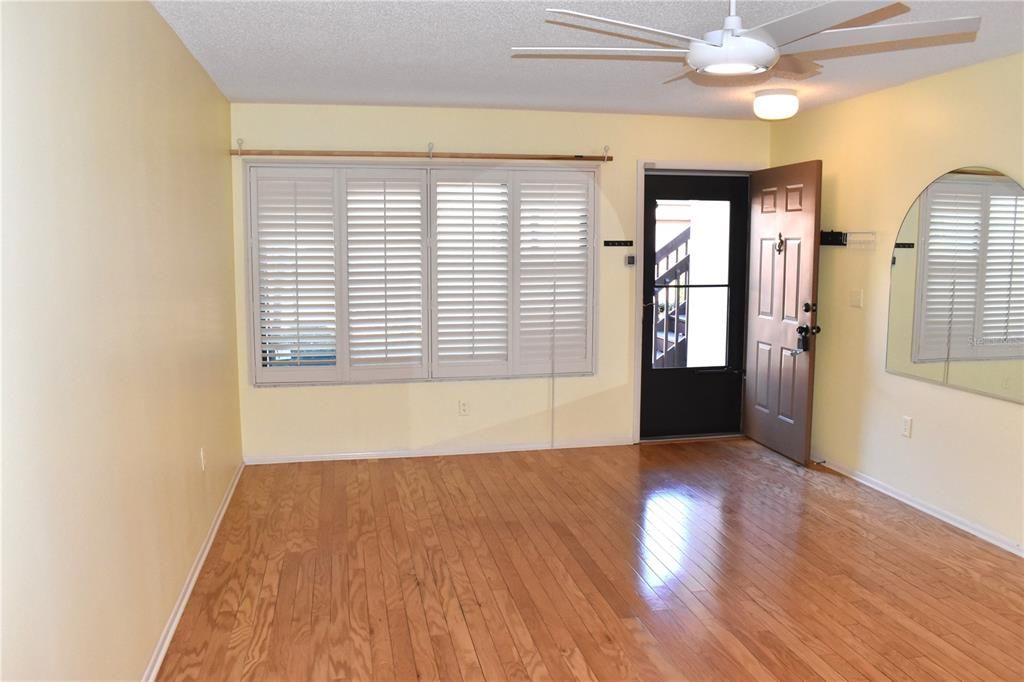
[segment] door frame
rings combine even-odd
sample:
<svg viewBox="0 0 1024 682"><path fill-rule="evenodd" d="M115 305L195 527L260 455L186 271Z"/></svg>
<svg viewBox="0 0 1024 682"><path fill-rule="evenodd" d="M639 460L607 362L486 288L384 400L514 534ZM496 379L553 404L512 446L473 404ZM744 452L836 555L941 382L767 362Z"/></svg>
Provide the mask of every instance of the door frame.
<svg viewBox="0 0 1024 682"><path fill-rule="evenodd" d="M634 378L633 417L632 444L640 443L640 423L643 350L643 312L644 298L643 275L645 187L645 174L650 171L660 171L673 174L686 175L715 175L748 176L754 171L764 168L765 163L710 163L693 160L659 161L639 160L637 164L637 178L636 209L634 231L635 236L633 249L636 259L634 278L633 314Z"/></svg>

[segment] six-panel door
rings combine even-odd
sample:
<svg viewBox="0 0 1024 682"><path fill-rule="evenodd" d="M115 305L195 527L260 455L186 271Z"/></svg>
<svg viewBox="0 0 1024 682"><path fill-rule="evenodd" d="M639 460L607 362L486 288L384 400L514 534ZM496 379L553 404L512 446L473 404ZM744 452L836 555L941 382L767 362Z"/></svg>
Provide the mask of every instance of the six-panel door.
<svg viewBox="0 0 1024 682"><path fill-rule="evenodd" d="M750 195L751 203L746 375L744 397L744 432L750 437L804 465L810 460L810 436L813 378L813 331L815 327L821 167L819 160L755 172L751 176ZM801 336L807 336L806 344L801 344Z"/></svg>

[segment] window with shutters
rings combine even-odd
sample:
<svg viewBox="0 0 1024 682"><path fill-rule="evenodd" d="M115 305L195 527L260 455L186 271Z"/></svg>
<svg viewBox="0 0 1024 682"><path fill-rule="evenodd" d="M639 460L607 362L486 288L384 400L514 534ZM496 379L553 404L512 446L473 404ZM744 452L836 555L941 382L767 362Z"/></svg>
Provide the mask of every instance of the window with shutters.
<svg viewBox="0 0 1024 682"><path fill-rule="evenodd" d="M337 360L337 270L336 227L337 211L334 173L328 170L267 168L254 178L250 209L252 226L254 309L257 341L258 365L257 379L267 381L315 381L336 376Z"/></svg>
<svg viewBox="0 0 1024 682"><path fill-rule="evenodd" d="M434 171L432 179L435 223L434 240L434 342L435 376L501 376L509 373L510 251L510 208L508 173L492 171L463 172L455 171Z"/></svg>
<svg viewBox="0 0 1024 682"><path fill-rule="evenodd" d="M918 362L1023 358L1024 354L1024 191L1014 181L1000 177L959 177L951 175L933 183L922 196L920 215L917 302L915 308L913 361Z"/></svg>
<svg viewBox="0 0 1024 682"><path fill-rule="evenodd" d="M595 271L594 172L582 170L537 170L506 168L415 168L248 163L248 177L255 384L342 383L592 374L594 354L593 316Z"/></svg>
<svg viewBox="0 0 1024 682"><path fill-rule="evenodd" d="M526 372L542 373L552 368L563 371L585 371L590 365L590 348L591 308L588 295L591 277L590 187L585 176L568 174L523 173L518 179L519 214L518 267L518 347L519 367Z"/></svg>
<svg viewBox="0 0 1024 682"><path fill-rule="evenodd" d="M345 321L349 378L354 380L407 379L424 378L427 374L425 326L426 310L426 238L427 230L425 173L414 171L361 170L345 172L345 266L343 276L346 292Z"/></svg>

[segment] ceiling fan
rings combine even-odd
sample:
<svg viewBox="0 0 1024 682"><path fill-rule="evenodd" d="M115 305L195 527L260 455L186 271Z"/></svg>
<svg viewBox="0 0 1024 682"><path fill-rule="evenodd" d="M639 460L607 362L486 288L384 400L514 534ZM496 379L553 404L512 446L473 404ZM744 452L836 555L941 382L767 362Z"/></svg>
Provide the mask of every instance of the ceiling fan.
<svg viewBox="0 0 1024 682"><path fill-rule="evenodd" d="M817 52L920 39L951 37L976 33L980 26L980 16L939 20L869 25L886 17L880 10L887 7L908 9L899 3L871 1L841 1L831 2L747 29L736 11L736 0L730 0L730 10L722 29L709 31L702 38L565 9L547 9L550 14L601 24L651 36L646 42L656 39L659 47L512 47L513 54L527 56L584 56L588 57L677 59L686 63L687 70L665 82L676 81L696 73L712 76L740 76L764 73L776 66L784 56L787 69L797 73L813 71L816 65L801 64L797 53ZM620 37L636 40L645 40L631 35L615 34ZM588 27L558 22L569 27L593 30ZM929 46L922 41L909 47Z"/></svg>

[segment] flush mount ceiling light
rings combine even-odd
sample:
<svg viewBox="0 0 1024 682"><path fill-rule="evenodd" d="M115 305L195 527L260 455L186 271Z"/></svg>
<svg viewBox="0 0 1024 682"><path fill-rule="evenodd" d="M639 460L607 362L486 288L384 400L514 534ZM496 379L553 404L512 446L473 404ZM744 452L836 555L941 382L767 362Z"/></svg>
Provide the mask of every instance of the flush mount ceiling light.
<svg viewBox="0 0 1024 682"><path fill-rule="evenodd" d="M766 120L781 120L791 118L799 111L799 98L794 90L786 89L771 89L756 92L753 104L754 113L758 118Z"/></svg>
<svg viewBox="0 0 1024 682"><path fill-rule="evenodd" d="M814 7L746 29L737 13L736 0L729 0L729 12L721 29L708 32L699 37L566 9L547 9L554 17L550 23L591 32L609 33L590 24L616 28L613 36L649 43L645 46L592 46L512 47L513 56L526 57L636 59L686 62L683 72L663 83L667 84L698 74L726 77L765 73L779 77L802 77L820 68L801 54L871 45L879 47L876 51L930 46L935 43L922 40L928 38L957 38L956 42L973 41L980 26L980 18L976 16L902 23L875 24L888 16L882 10L895 4L890 0L839 0ZM651 40L657 40L663 47L650 47Z"/></svg>

